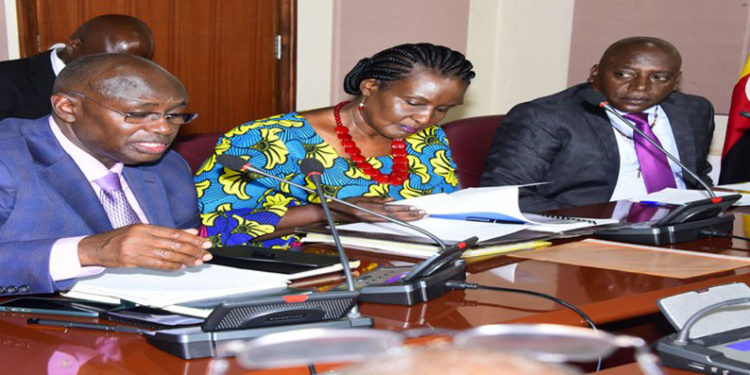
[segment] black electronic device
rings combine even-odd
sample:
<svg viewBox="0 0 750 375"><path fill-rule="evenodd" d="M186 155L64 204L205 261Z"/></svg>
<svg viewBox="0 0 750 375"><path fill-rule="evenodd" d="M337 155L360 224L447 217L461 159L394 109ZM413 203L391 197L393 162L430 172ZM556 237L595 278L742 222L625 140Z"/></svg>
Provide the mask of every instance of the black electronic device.
<svg viewBox="0 0 750 375"><path fill-rule="evenodd" d="M654 245L659 245L691 241L708 236L703 231L715 231L725 233L731 232L733 228L734 215L724 213L735 202L741 198L741 194L733 194L711 199L711 198L689 202L682 205L662 205L653 208L658 211L652 219L644 222L626 223L603 227L594 232L595 236L609 240ZM650 205L634 202L634 206L648 206Z"/></svg>
<svg viewBox="0 0 750 375"><path fill-rule="evenodd" d="M735 201L739 199L742 195L732 195L717 197L706 183L695 173L682 164L679 159L664 149L659 143L648 136L622 115L609 104L603 94L589 88L581 92L583 99L589 104L602 108L617 118L645 139L677 165L706 191L711 199L695 201L683 206L681 212L658 223L642 223L616 226L612 226L595 231L594 235L601 238L619 241L655 245L659 245L690 241L709 236L710 231L731 232L734 215L724 215L724 211Z"/></svg>
<svg viewBox="0 0 750 375"><path fill-rule="evenodd" d="M460 242L446 249L411 267L388 267L378 268L355 279L354 286L360 293L359 301L403 305L413 305L420 302L425 302L441 296L450 290L445 287L445 281L465 281L466 275L465 271L466 265L465 261L459 259L463 250L472 246L479 240L476 236L464 241ZM342 290L346 285L342 284L335 288Z"/></svg>
<svg viewBox="0 0 750 375"><path fill-rule="evenodd" d="M217 247L210 250L214 258L209 263L224 265L232 267L269 272L288 274L307 272L340 264L340 257L332 255L316 254L290 250L281 250L245 245L235 245L233 246Z"/></svg>
<svg viewBox="0 0 750 375"><path fill-rule="evenodd" d="M79 300L55 298L33 297L18 297L0 303L0 311L23 313L31 313L87 317L98 317L100 313L118 306L118 305Z"/></svg>
<svg viewBox="0 0 750 375"><path fill-rule="evenodd" d="M99 318L115 322L137 326L149 329L163 329L174 328L198 325L203 323L205 319L176 314L160 309L153 308L145 306L129 306L131 307L118 308L99 313Z"/></svg>
<svg viewBox="0 0 750 375"><path fill-rule="evenodd" d="M662 312L678 331L657 341L654 347L665 366L678 368L708 374L750 374L750 309L750 289L745 283L733 283L684 293L662 299L658 304Z"/></svg>

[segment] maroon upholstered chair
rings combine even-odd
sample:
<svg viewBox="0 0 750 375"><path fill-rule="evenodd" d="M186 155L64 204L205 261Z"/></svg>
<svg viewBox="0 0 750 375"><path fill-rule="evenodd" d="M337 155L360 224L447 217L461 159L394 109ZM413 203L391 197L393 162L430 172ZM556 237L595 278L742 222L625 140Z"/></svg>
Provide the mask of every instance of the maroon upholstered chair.
<svg viewBox="0 0 750 375"><path fill-rule="evenodd" d="M474 187L478 186L481 175L485 168L485 160L493 137L498 126L504 119L504 115L490 115L455 120L441 126L446 133L449 140L452 156L457 165L457 175L460 188Z"/></svg>
<svg viewBox="0 0 750 375"><path fill-rule="evenodd" d="M171 147L182 156L188 163L193 173L195 173L202 164L213 152L219 137L223 133L202 133L183 136L178 136Z"/></svg>

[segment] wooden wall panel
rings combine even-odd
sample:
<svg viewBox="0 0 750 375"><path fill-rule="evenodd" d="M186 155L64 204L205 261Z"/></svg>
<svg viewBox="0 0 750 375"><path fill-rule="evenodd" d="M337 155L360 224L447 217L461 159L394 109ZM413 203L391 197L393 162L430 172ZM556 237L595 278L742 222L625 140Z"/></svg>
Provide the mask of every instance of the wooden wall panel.
<svg viewBox="0 0 750 375"><path fill-rule="evenodd" d="M185 84L191 99L191 109L200 113L199 119L182 130L183 134L224 131L244 122L292 110L294 106L294 65L293 54L295 36L292 32L295 18L293 0L65 0L35 0L32 7L27 1L19 0L19 5L26 3L20 11L20 18L28 19L28 12L35 12L36 18L29 22L29 27L37 27L42 51L57 42L64 42L76 27L94 16L110 13L128 14L140 18L149 25L154 35L155 49L153 59L175 75ZM284 59L276 60L274 56L275 34L281 34L285 42L282 47ZM23 44L27 46L31 44L27 35ZM27 56L38 52L34 50L23 55Z"/></svg>

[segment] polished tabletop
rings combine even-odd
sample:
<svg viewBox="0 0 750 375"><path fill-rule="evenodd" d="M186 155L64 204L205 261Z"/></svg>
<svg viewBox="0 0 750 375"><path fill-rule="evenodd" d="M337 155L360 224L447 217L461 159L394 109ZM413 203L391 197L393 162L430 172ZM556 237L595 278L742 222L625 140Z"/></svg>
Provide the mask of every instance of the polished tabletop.
<svg viewBox="0 0 750 375"><path fill-rule="evenodd" d="M484 285L529 290L554 296L580 308L601 328L610 332L636 335L652 341L673 331L659 312L655 302L660 298L692 290L736 281L750 283L750 266L690 279L676 279L500 256L468 265L467 281ZM225 367L228 374L245 373L233 359L205 359L183 360L151 346L141 336L134 334L35 326L27 326L26 321L31 315L12 313L0 313L0 361L3 373L37 373L71 371L67 373L208 374ZM439 328L462 329L495 323L551 323L586 326L585 321L574 312L550 300L522 294L484 290L452 291L428 303L406 306L360 303L361 314L374 318L375 328L400 331L415 328ZM745 241L722 238L705 238L696 241L665 246L671 248L745 257L750 253L750 247ZM414 261L404 258L393 258L351 250L350 255L369 267L407 264ZM740 235L750 234L750 217L743 208L733 211L736 218L734 233ZM628 373L630 357L625 356L604 362L611 374ZM256 371L252 373L307 374L307 369ZM75 318L86 323L97 319ZM586 211L585 215L595 217L597 213Z"/></svg>

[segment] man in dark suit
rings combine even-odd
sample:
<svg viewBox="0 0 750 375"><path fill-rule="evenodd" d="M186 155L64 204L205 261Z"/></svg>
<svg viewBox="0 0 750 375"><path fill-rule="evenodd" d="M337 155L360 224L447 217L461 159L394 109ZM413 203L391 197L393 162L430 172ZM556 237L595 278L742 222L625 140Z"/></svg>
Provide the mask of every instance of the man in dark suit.
<svg viewBox="0 0 750 375"><path fill-rule="evenodd" d="M52 97L53 114L36 120L6 119L0 125L0 243L0 295L46 293L71 287L77 277L101 271L102 267L145 267L174 270L201 264L211 256L205 251L211 244L197 235L198 217L197 198L188 165L178 154L168 149L182 125L191 121L197 115L186 112L188 97L182 84L164 69L149 60L127 54L95 54L75 60L62 71L55 84Z"/></svg>
<svg viewBox="0 0 750 375"><path fill-rule="evenodd" d="M663 147L678 157L680 161L710 184L709 173L711 169L707 156L714 128L712 105L705 98L675 92L680 77L681 58L675 46L661 39L646 37L634 37L617 41L605 51L599 63L592 67L588 83L580 84L553 95L515 106L507 115L495 134L480 185L484 186L513 185L543 182L547 184L520 189L520 204L523 211L535 212L557 208L638 197L667 187L698 188L700 184L660 153L644 149L646 142L614 116L583 100L582 93L586 90L595 90L604 95L612 106L623 114L640 119L642 126L660 140Z"/></svg>
<svg viewBox="0 0 750 375"><path fill-rule="evenodd" d="M149 26L136 18L124 15L110 14L93 18L82 25L71 35L63 47L53 49L29 58L0 62L0 120L9 117L34 119L51 113L50 97L55 78L65 65L78 58L86 55L105 52L116 53L130 53L150 59L153 52L153 39Z"/></svg>

